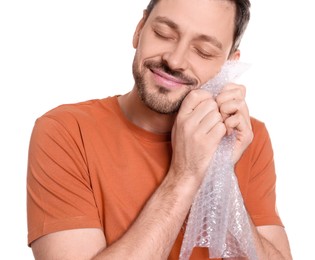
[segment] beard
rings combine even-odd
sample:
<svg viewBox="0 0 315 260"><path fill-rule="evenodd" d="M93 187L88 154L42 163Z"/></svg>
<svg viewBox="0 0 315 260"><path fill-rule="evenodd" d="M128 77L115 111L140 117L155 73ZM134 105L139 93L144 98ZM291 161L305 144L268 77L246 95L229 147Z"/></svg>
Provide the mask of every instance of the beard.
<svg viewBox="0 0 315 260"><path fill-rule="evenodd" d="M137 56L136 54L133 63L133 74L138 94L143 103L149 108L154 111L161 114L173 114L178 112L180 107L182 103L185 98L193 88L195 86L197 86L197 81L185 75L181 72L170 69L168 65L164 62L148 61L144 62L143 67L143 73L140 72L139 68L139 64L137 60ZM156 91L150 91L148 84L145 80L144 73L146 71L154 68L158 68L171 75L184 80L187 84L183 85L183 89L185 86L185 91L178 97L174 100L170 98L171 91L163 86L157 86Z"/></svg>

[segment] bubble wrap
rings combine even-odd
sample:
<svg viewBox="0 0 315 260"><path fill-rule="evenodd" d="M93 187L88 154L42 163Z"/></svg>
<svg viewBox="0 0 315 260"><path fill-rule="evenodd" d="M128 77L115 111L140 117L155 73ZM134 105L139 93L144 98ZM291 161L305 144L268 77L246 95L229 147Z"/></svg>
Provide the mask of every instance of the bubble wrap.
<svg viewBox="0 0 315 260"><path fill-rule="evenodd" d="M253 241L250 223L247 214L239 188L237 179L234 172L234 166L232 160L232 154L235 141L235 134L223 137L213 157L211 164L208 169L204 179L195 198L190 211L179 259L184 260L189 259L194 247L208 247L210 258L222 258L243 257L250 260L256 260L257 258ZM231 82L235 79L248 68L247 64L236 61L227 61L223 66L219 74L201 87L208 90L216 97L226 83Z"/></svg>

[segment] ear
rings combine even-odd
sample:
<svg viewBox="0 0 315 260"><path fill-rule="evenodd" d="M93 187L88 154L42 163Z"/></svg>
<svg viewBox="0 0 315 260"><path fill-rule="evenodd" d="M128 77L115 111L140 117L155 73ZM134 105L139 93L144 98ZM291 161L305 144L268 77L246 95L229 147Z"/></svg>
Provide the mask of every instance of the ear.
<svg viewBox="0 0 315 260"><path fill-rule="evenodd" d="M239 60L240 58L240 54L241 54L239 49L237 49L237 50L230 54L228 59L231 60Z"/></svg>
<svg viewBox="0 0 315 260"><path fill-rule="evenodd" d="M139 40L141 31L148 17L148 14L146 10L143 11L143 16L139 22L138 23L135 31L133 37L133 47L136 48L138 47Z"/></svg>

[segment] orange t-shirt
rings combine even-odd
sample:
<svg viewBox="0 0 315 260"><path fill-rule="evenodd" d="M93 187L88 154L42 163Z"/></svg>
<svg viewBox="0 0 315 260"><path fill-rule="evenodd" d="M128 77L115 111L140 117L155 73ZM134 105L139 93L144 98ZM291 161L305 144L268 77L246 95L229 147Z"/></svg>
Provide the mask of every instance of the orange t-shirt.
<svg viewBox="0 0 315 260"><path fill-rule="evenodd" d="M92 100L75 104L62 105L48 112L37 120L30 140L27 185L28 235L28 241L29 245L36 239L44 235L61 230L81 228L103 228L108 246L120 238L135 219L151 195L159 185L167 173L170 164L171 154L170 134L161 135L152 133L139 128L126 119L119 106L117 96L98 100ZM237 164L235 170L246 207L255 225L282 225L275 206L275 173L272 148L268 133L263 123L252 118L254 139ZM178 259L184 231L180 231L171 253L169 259ZM191 259L208 259L208 253L206 248L196 248L193 252Z"/></svg>

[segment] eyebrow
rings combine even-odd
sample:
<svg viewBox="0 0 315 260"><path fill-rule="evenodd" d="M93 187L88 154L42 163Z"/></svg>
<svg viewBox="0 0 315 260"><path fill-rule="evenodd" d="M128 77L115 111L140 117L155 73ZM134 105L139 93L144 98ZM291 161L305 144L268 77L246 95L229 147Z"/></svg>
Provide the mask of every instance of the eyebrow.
<svg viewBox="0 0 315 260"><path fill-rule="evenodd" d="M197 39L198 40L200 40L212 43L215 46L221 50L222 50L223 47L221 42L215 37L202 34L198 36Z"/></svg>
<svg viewBox="0 0 315 260"><path fill-rule="evenodd" d="M222 50L223 46L222 44L216 37L203 34L200 34L194 39L208 42L212 44L221 50ZM155 18L155 22L163 23L165 24L172 29L178 32L180 32L179 27L176 23L169 19L165 17L161 16L158 16Z"/></svg>
<svg viewBox="0 0 315 260"><path fill-rule="evenodd" d="M155 19L156 22L163 23L167 25L171 28L177 31L179 31L179 29L178 25L169 19L165 17L159 16L158 15Z"/></svg>

